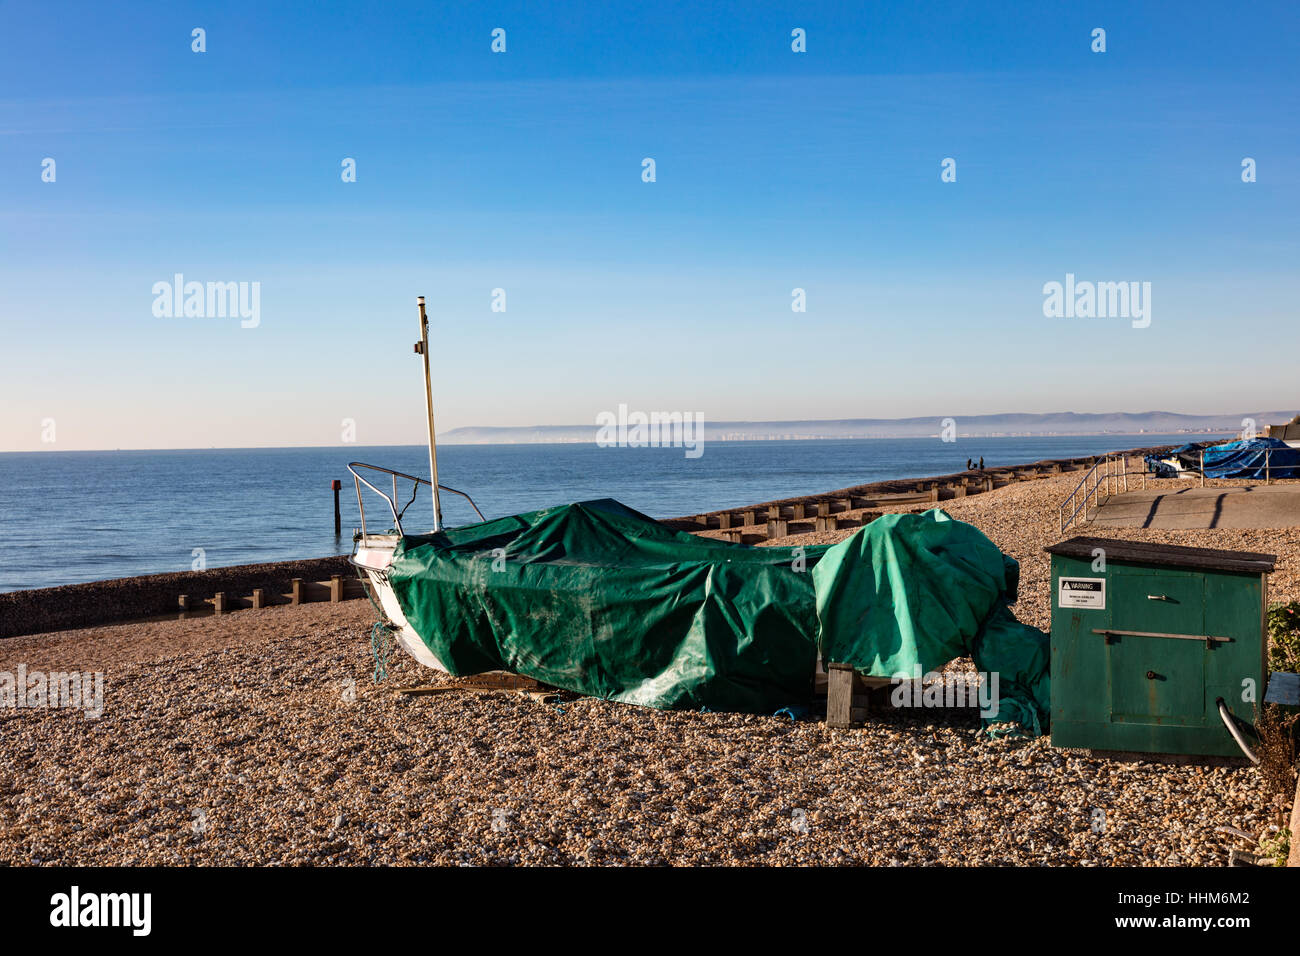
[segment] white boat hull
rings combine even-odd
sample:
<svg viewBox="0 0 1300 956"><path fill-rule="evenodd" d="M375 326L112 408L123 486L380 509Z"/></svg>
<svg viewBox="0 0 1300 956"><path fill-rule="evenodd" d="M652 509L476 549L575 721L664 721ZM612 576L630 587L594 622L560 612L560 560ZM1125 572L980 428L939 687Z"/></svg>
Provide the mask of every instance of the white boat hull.
<svg viewBox="0 0 1300 956"><path fill-rule="evenodd" d="M370 583L373 594L388 620L396 629L395 636L400 647L411 657L426 666L447 674L447 669L409 624L398 602L388 579L388 571L391 567L395 549L398 539L396 535L366 535L355 544L351 562L363 572Z"/></svg>

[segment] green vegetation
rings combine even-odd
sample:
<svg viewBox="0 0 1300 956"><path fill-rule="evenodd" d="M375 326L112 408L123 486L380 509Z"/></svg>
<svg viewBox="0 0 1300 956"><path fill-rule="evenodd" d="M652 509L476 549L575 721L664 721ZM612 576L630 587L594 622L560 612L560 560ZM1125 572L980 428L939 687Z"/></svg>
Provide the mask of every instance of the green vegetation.
<svg viewBox="0 0 1300 956"><path fill-rule="evenodd" d="M1269 610L1267 618L1269 641L1268 661L1270 670L1300 673L1300 601L1293 601L1285 604L1275 604Z"/></svg>
<svg viewBox="0 0 1300 956"><path fill-rule="evenodd" d="M1256 727L1260 740L1258 751L1260 773L1269 795L1280 798L1283 805L1289 806L1295 793L1297 756L1300 751L1300 711L1293 707L1260 703L1257 712ZM1272 606L1267 615L1269 640L1268 657L1268 670L1300 673L1300 600ZM1283 824L1279 835L1260 842L1261 851L1285 863L1290 837L1289 828Z"/></svg>
<svg viewBox="0 0 1300 956"><path fill-rule="evenodd" d="M1274 866L1285 867L1288 859L1291 833L1289 827L1283 825L1273 835L1262 838L1257 844L1262 858L1271 860Z"/></svg>

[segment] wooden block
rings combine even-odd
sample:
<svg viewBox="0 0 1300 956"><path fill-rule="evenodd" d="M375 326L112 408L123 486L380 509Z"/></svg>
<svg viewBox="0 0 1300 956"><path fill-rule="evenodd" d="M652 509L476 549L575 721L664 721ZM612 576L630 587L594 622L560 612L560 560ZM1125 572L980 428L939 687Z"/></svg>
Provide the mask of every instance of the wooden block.
<svg viewBox="0 0 1300 956"><path fill-rule="evenodd" d="M256 610L265 607L263 589L257 588L252 590L252 608Z"/></svg>
<svg viewBox="0 0 1300 956"><path fill-rule="evenodd" d="M816 503L816 516L823 517L830 515L830 501L821 501Z"/></svg>
<svg viewBox="0 0 1300 956"><path fill-rule="evenodd" d="M303 598L303 579L299 578L293 578L291 584L291 605L296 606L301 605Z"/></svg>
<svg viewBox="0 0 1300 956"><path fill-rule="evenodd" d="M777 519L769 519L767 523L767 536L769 539L782 537L786 537L789 533L789 525L787 521L783 519L775 518Z"/></svg>
<svg viewBox="0 0 1300 956"><path fill-rule="evenodd" d="M830 663L827 667L827 712L826 723L829 728L847 728L853 726L853 695L854 671L851 665L839 663Z"/></svg>
<svg viewBox="0 0 1300 956"><path fill-rule="evenodd" d="M221 615L225 613L226 607L226 596L225 592L216 592L213 599L214 608L217 615Z"/></svg>
<svg viewBox="0 0 1300 956"><path fill-rule="evenodd" d="M717 516L718 520L718 528L722 530L730 529L733 525L733 516L729 513L722 513Z"/></svg>
<svg viewBox="0 0 1300 956"><path fill-rule="evenodd" d="M178 595L178 607L180 611L184 612L189 610L189 597L185 594Z"/></svg>
<svg viewBox="0 0 1300 956"><path fill-rule="evenodd" d="M330 603L338 603L342 600L343 584L343 579L341 575L332 575L329 583Z"/></svg>
<svg viewBox="0 0 1300 956"><path fill-rule="evenodd" d="M540 693L542 699L556 696L557 689L528 678L502 672L489 672L469 680L463 680L453 684L425 685L396 689L396 693L407 695L428 695L450 693L490 693L513 692L532 696Z"/></svg>
<svg viewBox="0 0 1300 956"><path fill-rule="evenodd" d="M805 509L806 507L804 503L797 503L791 506L791 517L795 519L802 519L805 515Z"/></svg>
<svg viewBox="0 0 1300 956"><path fill-rule="evenodd" d="M781 516L781 507L778 505L769 505L767 511L767 517L769 520L779 519Z"/></svg>
<svg viewBox="0 0 1300 956"><path fill-rule="evenodd" d="M751 526L755 524L756 515L754 509L740 512L742 526Z"/></svg>
<svg viewBox="0 0 1300 956"><path fill-rule="evenodd" d="M815 531L831 531L838 530L839 522L839 517L832 515L820 516L815 519Z"/></svg>

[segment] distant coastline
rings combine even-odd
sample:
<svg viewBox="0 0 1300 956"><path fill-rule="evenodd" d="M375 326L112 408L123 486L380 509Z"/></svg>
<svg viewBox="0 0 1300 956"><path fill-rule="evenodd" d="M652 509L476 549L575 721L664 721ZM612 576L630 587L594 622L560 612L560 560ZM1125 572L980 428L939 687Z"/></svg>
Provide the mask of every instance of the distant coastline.
<svg viewBox="0 0 1300 956"><path fill-rule="evenodd" d="M1294 411L1265 411L1215 415L1194 415L1155 411L1139 413L1076 413L1070 412L1031 414L1013 413L973 416L935 416L886 419L793 420L789 421L703 421L703 441L862 440L866 439L939 438L943 433L959 438L987 438L1176 435L1201 436L1235 435L1250 423L1260 433L1269 425L1291 421ZM595 423L588 425L479 426L456 428L440 435L438 441L453 444L594 443L599 429Z"/></svg>
<svg viewBox="0 0 1300 956"><path fill-rule="evenodd" d="M1202 431L1176 430L1156 432L1087 431L1075 432L958 432L956 437L963 439L1067 437L1099 437L1104 436L1127 437L1187 435L1189 440L1198 437L1219 437L1237 435L1237 431L1225 429L1211 429ZM841 435L803 434L708 435L706 440L710 442L824 441L887 440L902 438L941 438L937 432L926 435L862 434ZM440 445L595 444L593 436L572 437L492 438L469 439L448 434L437 436Z"/></svg>

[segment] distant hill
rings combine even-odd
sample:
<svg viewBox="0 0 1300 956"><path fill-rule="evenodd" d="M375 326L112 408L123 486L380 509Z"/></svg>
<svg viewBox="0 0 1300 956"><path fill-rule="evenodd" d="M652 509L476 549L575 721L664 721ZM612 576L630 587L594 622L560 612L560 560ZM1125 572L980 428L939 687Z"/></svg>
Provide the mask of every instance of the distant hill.
<svg viewBox="0 0 1300 956"><path fill-rule="evenodd" d="M972 416L952 415L959 437L977 437L1114 434L1118 435L1163 434L1216 434L1240 432L1243 419L1252 418L1260 432L1268 425L1289 422L1297 412L1289 410L1215 415L1192 415L1158 411L1135 413L1084 413L1066 412L1035 414L1013 413ZM943 416L909 418L773 421L704 421L704 440L709 441L932 437L941 434ZM511 427L461 427L438 436L445 443L528 443L595 442L598 427L594 425L546 425Z"/></svg>

